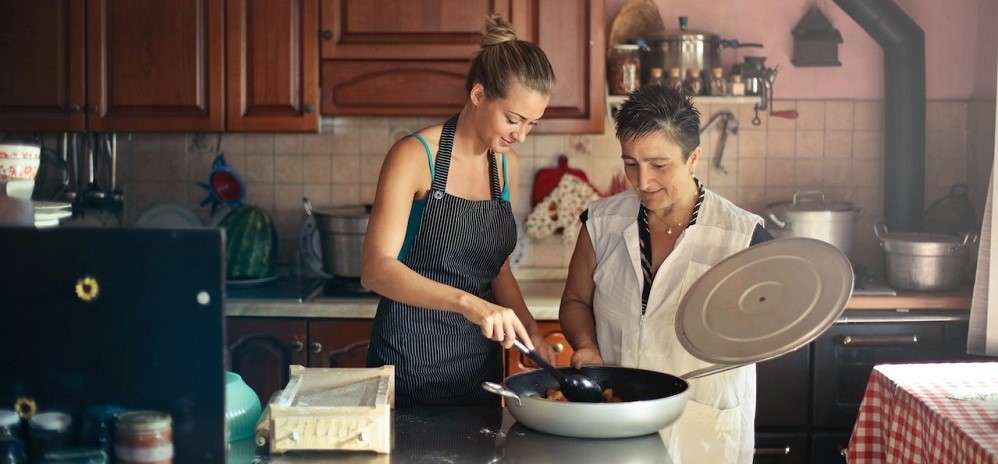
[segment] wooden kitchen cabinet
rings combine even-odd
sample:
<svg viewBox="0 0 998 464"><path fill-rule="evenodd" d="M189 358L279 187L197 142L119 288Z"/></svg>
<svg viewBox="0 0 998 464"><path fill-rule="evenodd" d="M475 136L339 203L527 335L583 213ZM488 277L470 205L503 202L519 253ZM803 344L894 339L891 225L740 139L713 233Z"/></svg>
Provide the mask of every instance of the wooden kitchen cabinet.
<svg viewBox="0 0 998 464"><path fill-rule="evenodd" d="M310 367L365 367L367 354L373 321L372 319L319 319L309 321L309 341L308 346Z"/></svg>
<svg viewBox="0 0 998 464"><path fill-rule="evenodd" d="M273 392L284 388L289 379L288 366L292 364L306 365L308 361L305 349L307 340L307 323L305 319L227 317L226 322L226 344L231 360L230 369L241 375L244 380L258 395L262 403L267 402Z"/></svg>
<svg viewBox="0 0 998 464"><path fill-rule="evenodd" d="M539 44L548 55L558 79L558 86L537 133L602 133L605 109L604 86L604 5L600 0L323 0L321 8L322 112L329 115L398 116L449 116L461 110L466 98L465 81L470 62L478 50L485 17L492 12L510 19L519 37Z"/></svg>
<svg viewBox="0 0 998 464"><path fill-rule="evenodd" d="M226 6L227 129L231 131L317 131L319 127L318 94L318 0L295 0L264 2L245 0L228 0Z"/></svg>
<svg viewBox="0 0 998 464"><path fill-rule="evenodd" d="M4 57L5 69L0 75L0 131L80 131L84 129L85 82L84 77L85 49L85 2L81 0L0 0L0 56Z"/></svg>
<svg viewBox="0 0 998 464"><path fill-rule="evenodd" d="M225 96L224 91L224 0L178 0L167 2L156 0L88 0L87 5L87 74L88 128L97 131L224 131Z"/></svg>
<svg viewBox="0 0 998 464"><path fill-rule="evenodd" d="M551 345L556 353L556 366L566 366L570 365L572 354L574 353L564 334L561 332L560 323L553 321L537 321L538 328L544 336L545 340ZM525 355L514 349L506 350L506 367L507 375L511 375L524 370L537 368L534 362Z"/></svg>

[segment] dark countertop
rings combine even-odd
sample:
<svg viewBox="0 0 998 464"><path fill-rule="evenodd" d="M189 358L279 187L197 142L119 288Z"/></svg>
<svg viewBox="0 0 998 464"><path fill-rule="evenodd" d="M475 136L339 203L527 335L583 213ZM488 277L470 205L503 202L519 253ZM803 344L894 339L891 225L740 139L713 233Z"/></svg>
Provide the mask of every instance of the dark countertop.
<svg viewBox="0 0 998 464"><path fill-rule="evenodd" d="M554 436L533 431L516 423L505 410L488 408L427 407L393 411L393 448L391 454L384 455L368 452L330 452L290 453L272 456L255 456L253 441L233 444L228 460L229 464L256 463L393 463L459 463L463 464L510 463L570 463L574 464L622 462L633 463L669 463L666 447L660 434L624 439L578 439Z"/></svg>

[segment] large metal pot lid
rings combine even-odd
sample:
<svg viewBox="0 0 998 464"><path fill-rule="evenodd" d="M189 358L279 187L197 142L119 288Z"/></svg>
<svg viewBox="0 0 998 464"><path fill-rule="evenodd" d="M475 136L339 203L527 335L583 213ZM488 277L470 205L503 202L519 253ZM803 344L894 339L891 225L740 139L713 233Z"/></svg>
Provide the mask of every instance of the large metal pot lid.
<svg viewBox="0 0 998 464"><path fill-rule="evenodd" d="M839 318L852 294L854 274L850 262L837 248L823 241L807 238L789 238L774 240L750 247L725 259L710 269L693 284L683 297L676 316L676 333L681 343L690 353L704 361L723 364L752 363L779 356L805 345L819 336Z"/></svg>
<svg viewBox="0 0 998 464"><path fill-rule="evenodd" d="M852 203L842 201L829 201L821 191L801 191L795 193L791 201L774 203L769 205L770 209L782 212L814 212L825 211L844 212L859 211Z"/></svg>

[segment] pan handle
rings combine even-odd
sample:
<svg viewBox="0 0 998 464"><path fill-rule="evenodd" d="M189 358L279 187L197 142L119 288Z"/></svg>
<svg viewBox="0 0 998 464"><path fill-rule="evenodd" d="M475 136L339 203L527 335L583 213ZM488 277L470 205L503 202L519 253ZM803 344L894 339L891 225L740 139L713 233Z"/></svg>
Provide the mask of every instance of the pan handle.
<svg viewBox="0 0 998 464"><path fill-rule="evenodd" d="M779 218L774 212L770 211L769 210L768 215L769 219L780 229L787 229L787 223Z"/></svg>
<svg viewBox="0 0 998 464"><path fill-rule="evenodd" d="M482 388L488 392L508 398L516 400L518 406L522 406L522 402L520 398L517 394L510 390L498 384L490 382L482 382Z"/></svg>
<svg viewBox="0 0 998 464"><path fill-rule="evenodd" d="M695 379L723 372L745 366L752 363L740 363L738 364L716 364L703 368L694 370L681 375L679 376L684 380L688 380Z"/></svg>

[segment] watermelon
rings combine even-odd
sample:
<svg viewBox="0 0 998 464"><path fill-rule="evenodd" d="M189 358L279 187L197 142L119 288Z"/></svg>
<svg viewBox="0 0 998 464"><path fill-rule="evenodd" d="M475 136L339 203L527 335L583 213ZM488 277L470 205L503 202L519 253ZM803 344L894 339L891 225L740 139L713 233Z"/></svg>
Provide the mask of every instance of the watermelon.
<svg viewBox="0 0 998 464"><path fill-rule="evenodd" d="M226 277L231 280L241 280L260 279L273 275L277 257L277 231L272 219L261 209L248 205L241 205L229 211L219 224L225 231Z"/></svg>

